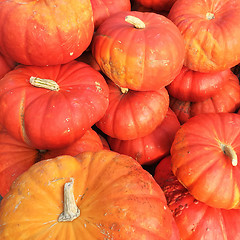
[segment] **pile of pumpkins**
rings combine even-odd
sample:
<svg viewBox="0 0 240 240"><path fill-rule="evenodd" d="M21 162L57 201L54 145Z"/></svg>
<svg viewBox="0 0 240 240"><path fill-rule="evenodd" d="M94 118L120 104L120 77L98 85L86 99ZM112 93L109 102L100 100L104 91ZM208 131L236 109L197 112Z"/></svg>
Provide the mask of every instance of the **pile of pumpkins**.
<svg viewBox="0 0 240 240"><path fill-rule="evenodd" d="M240 66L240 0L120 0L116 1L100 0L6 1L0 2L0 194L2 199L0 203L0 240L66 239L97 240L240 240L240 163L240 85L239 78Z"/></svg>

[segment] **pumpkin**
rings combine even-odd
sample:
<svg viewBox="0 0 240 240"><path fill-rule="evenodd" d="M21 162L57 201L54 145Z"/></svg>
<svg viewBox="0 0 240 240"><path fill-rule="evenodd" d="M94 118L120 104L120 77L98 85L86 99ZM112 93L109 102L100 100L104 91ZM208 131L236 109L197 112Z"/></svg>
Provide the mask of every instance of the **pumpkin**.
<svg viewBox="0 0 240 240"><path fill-rule="evenodd" d="M240 39L239 25L240 19L240 0L233 1L231 0L180 0L175 2L175 3L170 10L168 17L179 29L185 41L185 47L186 51L184 65L192 70L202 72L213 72L226 70L236 65L240 62L240 47L239 49Z"/></svg>
<svg viewBox="0 0 240 240"><path fill-rule="evenodd" d="M0 190L0 194L3 198L8 191L13 181L20 175L28 169L34 164L39 161L46 159L53 158L58 156L67 154L73 156L85 151L98 151L103 149L103 145L100 138L96 132L90 128L83 136L72 144L67 147L58 149L48 150L39 150L32 147L22 142L17 140L10 135L5 129L0 129L0 183L1 181Z"/></svg>
<svg viewBox="0 0 240 240"><path fill-rule="evenodd" d="M91 0L92 7L93 11L93 16L95 31L99 26L102 22L103 22L109 17L114 14L121 11L130 11L131 9L131 4L130 0L120 0L116 1L108 0Z"/></svg>
<svg viewBox="0 0 240 240"><path fill-rule="evenodd" d="M24 1L24 4L20 1L1 1L0 16L0 28L1 32L0 43L0 51L4 55L8 56L16 62L26 65L35 65L40 66L64 64L78 57L82 52L86 50L92 39L94 29L93 14L90 0L66 0L46 1L41 0L37 1Z"/></svg>
<svg viewBox="0 0 240 240"><path fill-rule="evenodd" d="M169 11L173 5L176 1L177 0L135 0L133 1L142 5L142 6L148 8L152 9L156 11Z"/></svg>
<svg viewBox="0 0 240 240"><path fill-rule="evenodd" d="M203 101L197 102L181 101L177 99L170 96L170 108L174 111L178 118L181 124L185 122L190 118L199 114L203 113L207 113L230 112L235 112L240 106L240 87L238 78L231 72L229 78L222 88L218 89L217 93L207 99Z"/></svg>
<svg viewBox="0 0 240 240"><path fill-rule="evenodd" d="M0 239L50 239L59 240L72 239L93 240L116 239L120 240L133 239L156 239L166 240L179 238L175 222L167 205L163 192L151 175L130 157L107 150L95 152L84 152L75 157L65 155L55 158L38 162L16 180L0 205ZM31 211L28 210L31 205Z"/></svg>
<svg viewBox="0 0 240 240"><path fill-rule="evenodd" d="M193 71L188 68L184 66L178 76L166 87L170 95L182 101L187 101L196 102L203 101L211 97L216 93L217 93L218 89L222 88L229 78L231 73L232 73L230 69L224 71L211 73L204 73Z"/></svg>
<svg viewBox="0 0 240 240"><path fill-rule="evenodd" d="M180 127L180 124L174 112L169 108L163 121L149 135L131 140L121 140L114 138L108 137L108 141L111 149L119 153L128 155L132 157L142 165L153 164L157 162L168 154L170 153L170 148L174 139L175 134Z"/></svg>
<svg viewBox="0 0 240 240"><path fill-rule="evenodd" d="M13 69L16 65L16 63L12 60L10 58L3 56L0 52L0 79L8 72Z"/></svg>
<svg viewBox="0 0 240 240"><path fill-rule="evenodd" d="M115 83L108 79L107 78L107 82L109 87L109 105L104 115L96 124L99 129L108 136L122 140L130 140L142 137L147 135L151 133L164 119L169 107L169 96L167 90L164 88L154 91L136 91L124 88L118 87Z"/></svg>
<svg viewBox="0 0 240 240"><path fill-rule="evenodd" d="M67 64L44 67L30 66L21 65L4 76L0 82L0 121L12 136L38 149L53 149L65 147L77 140L93 125L104 115L109 103L108 94L109 96L109 90L105 80L101 74L86 64L81 62L73 61Z"/></svg>
<svg viewBox="0 0 240 240"><path fill-rule="evenodd" d="M207 113L205 114L200 114L190 119L185 123L181 127L177 132L170 150L171 154L172 170L174 174L178 179L188 190L193 197L202 202L212 207L228 209L240 209L240 169L238 161L240 154L240 115L235 113Z"/></svg>
<svg viewBox="0 0 240 240"><path fill-rule="evenodd" d="M160 185L163 190L167 200L168 205L173 215L178 227L180 234L180 238L183 240L194 240L211 239L226 240L224 239L233 240L240 240L240 228L238 223L240 219L240 209L235 209L227 210L219 208L215 208L211 207L206 204L195 199L181 183L177 179L173 174L171 170L171 156L163 160L157 165L154 177L157 182L160 179Z"/></svg>
<svg viewBox="0 0 240 240"><path fill-rule="evenodd" d="M183 38L178 29L169 19L159 14L149 12L129 11L122 11L111 16L104 21L97 30L93 37L92 45L92 53L104 74L120 87L128 88L132 90L141 91L151 91L159 89L169 84L179 73L183 65L185 51Z"/></svg>

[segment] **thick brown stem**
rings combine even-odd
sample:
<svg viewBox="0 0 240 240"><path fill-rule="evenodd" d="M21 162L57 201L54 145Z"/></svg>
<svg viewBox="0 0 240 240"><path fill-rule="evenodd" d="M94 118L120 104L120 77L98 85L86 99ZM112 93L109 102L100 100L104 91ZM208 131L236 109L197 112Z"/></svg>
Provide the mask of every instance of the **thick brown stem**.
<svg viewBox="0 0 240 240"><path fill-rule="evenodd" d="M48 79L43 79L35 77L30 77L30 82L33 86L43 88L54 91L58 91L59 90L59 86L55 81Z"/></svg>
<svg viewBox="0 0 240 240"><path fill-rule="evenodd" d="M134 25L135 28L140 29L144 29L145 27L145 23L143 21L136 17L129 15L125 17L125 21L129 23Z"/></svg>
<svg viewBox="0 0 240 240"><path fill-rule="evenodd" d="M74 180L72 177L70 182L65 183L64 188L64 211L59 215L58 222L72 221L79 217L80 215L80 210L77 206L75 200L73 190L73 186Z"/></svg>
<svg viewBox="0 0 240 240"><path fill-rule="evenodd" d="M233 148L230 146L225 144L221 144L222 152L223 150L224 154L228 156L231 160L231 162L233 166L237 166L238 162L237 155Z"/></svg>

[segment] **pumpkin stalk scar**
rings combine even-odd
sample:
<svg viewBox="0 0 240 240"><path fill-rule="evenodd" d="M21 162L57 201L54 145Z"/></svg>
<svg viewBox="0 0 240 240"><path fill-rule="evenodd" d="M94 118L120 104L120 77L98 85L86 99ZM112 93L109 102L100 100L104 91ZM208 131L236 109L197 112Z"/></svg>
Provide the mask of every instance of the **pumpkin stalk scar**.
<svg viewBox="0 0 240 240"><path fill-rule="evenodd" d="M237 166L238 162L237 154L236 153L232 147L228 145L224 144L221 143L221 148L225 155L227 155L231 160L231 162L233 166Z"/></svg>
<svg viewBox="0 0 240 240"><path fill-rule="evenodd" d="M143 21L136 17L129 15L125 17L125 21L133 25L134 25L135 28L140 29L144 29L145 27L145 23Z"/></svg>
<svg viewBox="0 0 240 240"><path fill-rule="evenodd" d="M72 178L71 177L71 181L64 184L64 208L63 212L59 215L58 220L58 222L70 222L74 220L80 216L80 210L77 206L75 200L73 190L74 179Z"/></svg>
<svg viewBox="0 0 240 240"><path fill-rule="evenodd" d="M43 88L54 91L59 91L59 89L60 89L58 84L54 81L50 79L43 79L36 77L32 77L34 76L30 77L30 84L36 87Z"/></svg>

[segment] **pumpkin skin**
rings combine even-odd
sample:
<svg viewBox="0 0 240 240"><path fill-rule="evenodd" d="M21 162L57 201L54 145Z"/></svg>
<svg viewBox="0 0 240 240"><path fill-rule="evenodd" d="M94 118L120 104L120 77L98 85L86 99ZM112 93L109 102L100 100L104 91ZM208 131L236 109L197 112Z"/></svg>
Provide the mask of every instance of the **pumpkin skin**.
<svg viewBox="0 0 240 240"><path fill-rule="evenodd" d="M0 18L0 28L1 32L0 43L0 52L17 62L26 65L33 65L40 66L64 64L78 57L82 52L86 50L92 39L94 29L93 14L90 0L67 0L45 1L41 0L37 1L26 1L22 4L16 0L14 1L1 1Z"/></svg>
<svg viewBox="0 0 240 240"><path fill-rule="evenodd" d="M156 171L154 176L155 180L161 179L159 184L163 190L167 200L170 209L177 224L180 234L180 238L183 240L194 240L213 239L226 240L224 239L233 240L240 240L240 229L239 225L240 215L240 210L238 209L224 210L226 209L213 208L195 199L177 179L173 174L171 170L171 156L161 161L156 168Z"/></svg>
<svg viewBox="0 0 240 240"><path fill-rule="evenodd" d="M172 166L172 170L174 174L183 185L189 190L190 194L198 200L212 207L228 209L240 209L240 168L238 162L240 155L240 115L233 113L209 113L207 114L200 114L188 120L177 132L171 148Z"/></svg>
<svg viewBox="0 0 240 240"><path fill-rule="evenodd" d="M170 150L175 134L180 127L180 124L174 112L169 108L164 119L160 125L148 135L141 138L134 139L125 141L114 138L108 137L108 141L111 149L116 152L127 155L132 157L142 165L153 164L157 162L171 152Z"/></svg>
<svg viewBox="0 0 240 240"><path fill-rule="evenodd" d="M16 65L16 63L12 60L7 57L3 56L0 52L0 79L8 72L13 69Z"/></svg>
<svg viewBox="0 0 240 240"><path fill-rule="evenodd" d="M224 83L226 83L229 78L231 73L232 73L230 69L224 71L213 73L204 73L193 71L188 68L183 66L182 70L176 78L166 87L170 95L182 101L189 101L194 102L203 101L213 96L217 92L219 88L223 87Z"/></svg>
<svg viewBox="0 0 240 240"><path fill-rule="evenodd" d="M46 159L53 158L57 157L61 155L68 155L75 156L80 153L87 151L91 151L93 152L98 151L103 149L103 144L99 136L94 130L90 128L90 129L86 131L84 135L76 141L68 146L64 148L57 149L53 149L49 151L48 151L43 155L42 159Z"/></svg>
<svg viewBox="0 0 240 240"><path fill-rule="evenodd" d="M169 11L174 3L177 1L175 0L135 0L133 1L139 3L143 6L147 8L148 8L152 9L156 11Z"/></svg>
<svg viewBox="0 0 240 240"><path fill-rule="evenodd" d="M153 91L166 86L175 78L180 71L183 65L185 51L183 38L175 25L170 20L163 16L158 14L149 12L128 11L124 11L115 14L104 21L93 36L92 47L92 53L104 74L119 86L133 90L142 91ZM145 26L144 28L138 28L124 19L129 16L133 16L142 21Z"/></svg>
<svg viewBox="0 0 240 240"><path fill-rule="evenodd" d="M115 83L108 79L107 78L107 82L109 87L109 106L104 115L96 124L99 129L108 136L122 140L130 140L145 136L149 134L163 121L168 110L169 104L169 96L167 91L165 88L155 91L141 91L127 90L119 88ZM126 91L125 93L122 91Z"/></svg>
<svg viewBox="0 0 240 240"><path fill-rule="evenodd" d="M38 149L53 149L65 147L77 140L93 125L103 116L108 106L109 100L108 101L109 90L105 80L101 74L86 64L81 62L73 61L67 64L44 67L30 66L19 66L4 76L0 82L0 105L1 111L0 116L0 120L2 124L15 138L28 144ZM30 82L31 78L36 76L42 79L50 79L55 81L59 86L59 90L51 90L40 87L33 86Z"/></svg>
<svg viewBox="0 0 240 240"><path fill-rule="evenodd" d="M0 131L0 183L1 181L0 188L0 194L3 198L8 191L13 181L21 174L25 171L36 162L40 159L40 152L36 149L31 147L24 143L17 140L10 135L8 133L3 127Z"/></svg>
<svg viewBox="0 0 240 240"><path fill-rule="evenodd" d="M130 239L143 239L170 240L172 235L177 236L175 231L174 220L166 204L166 200L161 189L150 174L146 171L135 161L130 157L106 150L95 152L87 152L80 154L76 157L65 155L52 159L41 161L36 164L18 178L11 187L10 191L2 201L0 208L0 235L1 239L16 239L20 240L31 239L53 239L57 240L74 239L90 240L101 239L117 239L121 240ZM64 209L63 208L64 195L63 190L65 183L73 182L73 199L80 211L80 216L75 219L71 222L59 222L58 218ZM31 204L31 210L24 214L22 213L28 209Z"/></svg>
<svg viewBox="0 0 240 240"><path fill-rule="evenodd" d="M99 26L103 21L104 21L110 16L118 12L123 11L130 11L131 9L131 5L130 0L120 0L116 1L108 0L91 0L92 7L93 11L93 16L95 31Z"/></svg>
<svg viewBox="0 0 240 240"><path fill-rule="evenodd" d="M209 72L222 71L230 68L236 65L240 62L240 47L239 49L240 39L239 25L240 19L240 0L233 1L229 0L198 0L194 1L188 0L180 0L175 3L171 9L168 16L171 21L178 27L185 41L186 54L185 55L184 65L192 70L202 72Z"/></svg>
<svg viewBox="0 0 240 240"><path fill-rule="evenodd" d="M188 119L199 114L204 113L210 113L231 112L235 112L240 106L240 87L238 79L233 73L230 73L229 80L225 83L223 87L219 89L217 93L216 93L211 97L203 101L197 102L181 101L177 99L170 96L170 108L174 111L178 118L181 124L185 123Z"/></svg>
<svg viewBox="0 0 240 240"><path fill-rule="evenodd" d="M39 161L46 159L53 158L62 155L69 155L74 156L82 152L87 151L98 151L103 149L103 145L98 135L95 131L91 129L87 130L85 134L82 137L72 144L65 148L56 149L50 150L39 150L32 147L24 143L19 141L14 138L3 128L0 132L0 183L1 181L0 190L0 194L3 198L9 190L12 183L17 177L27 170L34 164Z"/></svg>

